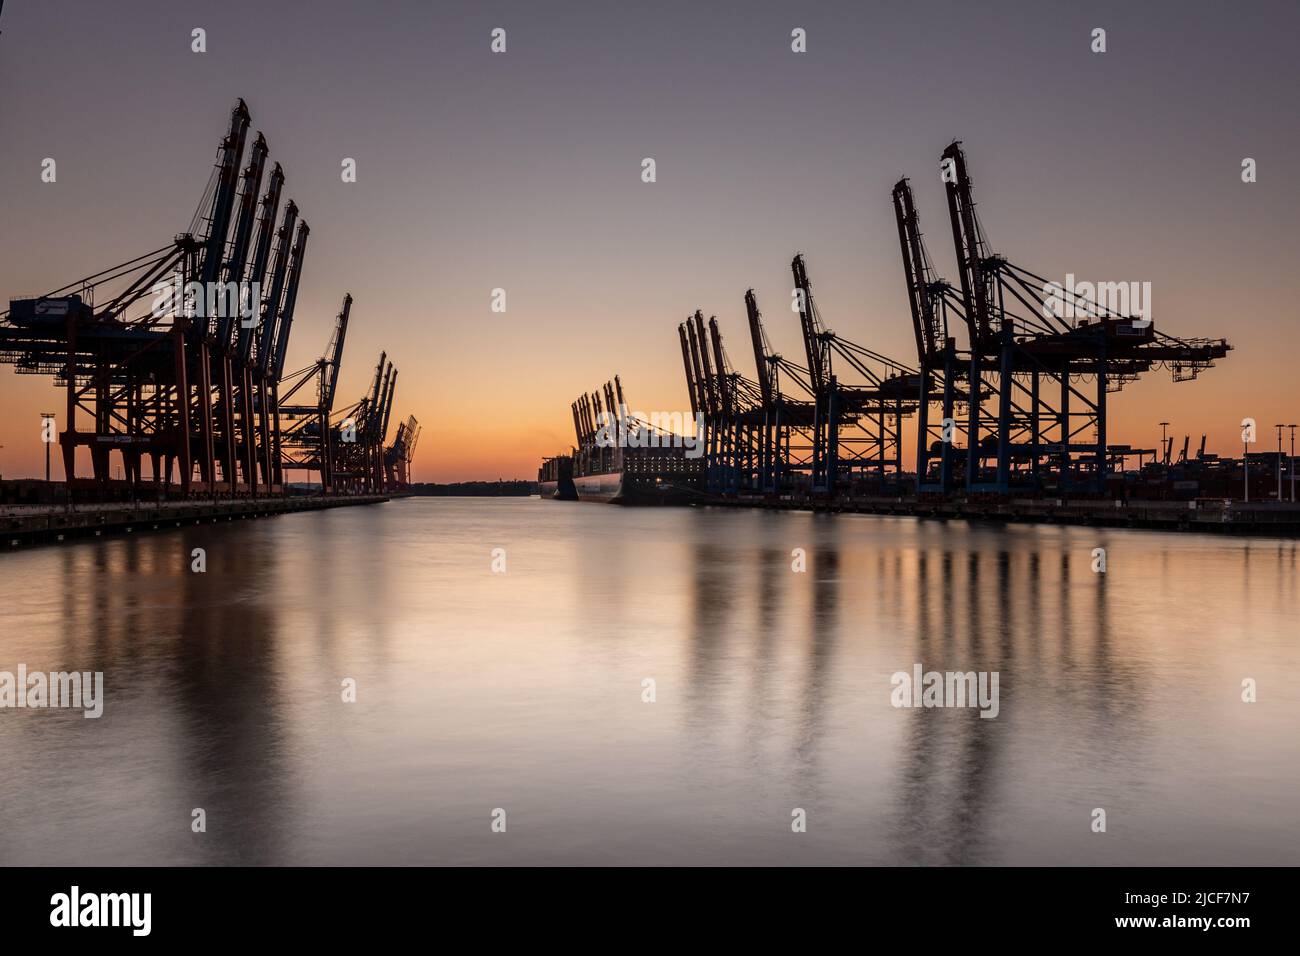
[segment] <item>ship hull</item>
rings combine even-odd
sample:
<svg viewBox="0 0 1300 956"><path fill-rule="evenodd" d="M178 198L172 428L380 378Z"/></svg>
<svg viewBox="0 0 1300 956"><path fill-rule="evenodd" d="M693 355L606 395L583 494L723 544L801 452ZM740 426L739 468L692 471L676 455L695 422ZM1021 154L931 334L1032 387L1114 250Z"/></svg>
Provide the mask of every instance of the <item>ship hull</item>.
<svg viewBox="0 0 1300 956"><path fill-rule="evenodd" d="M557 493L561 483L557 481L538 481L539 497L557 500L573 500L637 506L662 505L686 505L699 496L694 489L661 483L640 480L615 472L602 474L579 476L571 480L576 498L563 496Z"/></svg>
<svg viewBox="0 0 1300 956"><path fill-rule="evenodd" d="M538 474L539 496L556 500L575 500L640 506L657 505L688 505L704 497L704 469L702 460L686 457L679 448L658 448L627 450L616 454L614 449L597 448L544 459Z"/></svg>

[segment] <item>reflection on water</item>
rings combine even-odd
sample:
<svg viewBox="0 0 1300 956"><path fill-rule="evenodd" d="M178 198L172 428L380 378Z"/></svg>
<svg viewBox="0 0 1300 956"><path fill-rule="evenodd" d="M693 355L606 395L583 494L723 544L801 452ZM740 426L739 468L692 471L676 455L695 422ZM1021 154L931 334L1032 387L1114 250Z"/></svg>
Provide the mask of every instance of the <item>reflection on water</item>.
<svg viewBox="0 0 1300 956"><path fill-rule="evenodd" d="M630 509L535 500L424 500L200 527L6 555L0 670L103 670L105 716L88 721L75 711L0 710L0 863L818 863L1300 864L1300 661L1296 652L1297 544L1071 528L997 527L856 516ZM1000 715L989 721L972 709L893 709L890 676L919 662L928 670L999 671ZM1259 703L1241 703L1242 679L1257 680ZM1106 808L1108 833L1089 831L1094 807ZM506 548L507 573L491 573L492 548ZM206 549L207 573L190 572L192 548ZM807 811L808 833L791 833L793 808ZM507 810L507 833L490 832L494 807ZM191 833L191 810L206 810L207 833ZM343 679L357 680L357 703L341 702ZM1107 573L1091 570L1096 547L1106 549ZM655 680L655 703L642 702L642 679ZM795 549L805 549L807 572L794 571Z"/></svg>

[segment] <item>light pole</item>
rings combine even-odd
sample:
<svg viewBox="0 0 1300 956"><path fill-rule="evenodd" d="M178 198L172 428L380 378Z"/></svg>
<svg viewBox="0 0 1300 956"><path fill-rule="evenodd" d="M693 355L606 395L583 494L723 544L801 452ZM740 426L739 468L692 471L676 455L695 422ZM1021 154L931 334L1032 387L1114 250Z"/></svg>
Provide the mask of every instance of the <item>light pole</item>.
<svg viewBox="0 0 1300 956"><path fill-rule="evenodd" d="M1249 484L1248 461L1248 442L1246 438L1247 433L1243 431L1243 477L1244 499L1245 504L1249 502Z"/></svg>
<svg viewBox="0 0 1300 956"><path fill-rule="evenodd" d="M48 413L42 412L41 415L43 421L43 439L46 446L46 457L45 480L48 485L51 480L51 446L53 442L50 439L50 435L44 434L45 431L52 428L52 423L55 417L55 413Z"/></svg>
<svg viewBox="0 0 1300 956"><path fill-rule="evenodd" d="M1161 460L1162 464L1168 464L1168 458L1165 447L1166 445L1166 433L1167 427L1170 423L1166 421L1158 423L1162 428L1161 451Z"/></svg>
<svg viewBox="0 0 1300 956"><path fill-rule="evenodd" d="M1283 455L1282 436L1282 432L1285 426L1281 424L1277 424L1278 444L1277 475L1277 499L1280 503L1282 499L1282 461Z"/></svg>
<svg viewBox="0 0 1300 956"><path fill-rule="evenodd" d="M1296 499L1295 476L1295 436L1296 424L1292 424L1287 426L1290 430L1291 447L1290 458L1288 464L1288 468L1290 475L1291 492L1290 497L1292 504Z"/></svg>

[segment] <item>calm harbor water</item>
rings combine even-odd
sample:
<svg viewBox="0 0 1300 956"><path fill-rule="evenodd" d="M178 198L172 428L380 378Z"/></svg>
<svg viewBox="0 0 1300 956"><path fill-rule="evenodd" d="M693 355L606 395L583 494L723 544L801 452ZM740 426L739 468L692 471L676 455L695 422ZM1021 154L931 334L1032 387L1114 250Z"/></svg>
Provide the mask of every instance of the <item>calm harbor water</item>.
<svg viewBox="0 0 1300 956"><path fill-rule="evenodd" d="M998 527L861 516L634 509L522 499L419 499L39 549L0 557L5 586L0 670L103 670L106 700L100 720L61 710L0 710L0 864L750 864L1300 864L1300 654L1297 650L1297 542L1056 527ZM998 671L1000 712L891 707L891 675L922 663L926 670ZM191 549L206 549L207 573L191 573ZM191 833L191 810L206 810L207 833ZM1244 678L1257 681L1258 703L1241 702ZM791 832L792 809L806 810L807 833ZM1107 833L1090 832L1096 807L1107 810ZM491 832L493 809L506 810L506 833ZM1106 549L1107 572L1093 572L1093 548ZM342 702L343 679L356 680L357 702ZM792 571L793 549L805 549L807 573ZM493 573L493 548L505 549L505 573ZM654 679L654 703L643 702L643 679Z"/></svg>

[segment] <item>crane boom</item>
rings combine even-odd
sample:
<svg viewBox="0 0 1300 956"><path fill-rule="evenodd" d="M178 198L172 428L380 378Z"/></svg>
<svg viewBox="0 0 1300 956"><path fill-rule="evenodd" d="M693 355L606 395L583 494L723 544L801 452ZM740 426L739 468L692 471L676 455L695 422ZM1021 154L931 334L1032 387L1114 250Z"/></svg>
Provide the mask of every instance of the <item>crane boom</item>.
<svg viewBox="0 0 1300 956"><path fill-rule="evenodd" d="M290 252L298 211L296 204L291 199L286 205L277 235L271 283L264 299L260 338L257 349L257 368L264 377L273 370L271 359L275 338L275 332L289 264Z"/></svg>
<svg viewBox="0 0 1300 956"><path fill-rule="evenodd" d="M243 174L239 203L230 256L226 262L225 275L226 282L235 284L242 305L243 288L239 288L244 279L250 243L256 218L257 202L268 149L264 136L259 132L252 148L250 161ZM218 342L222 349L228 351L232 346L231 331L238 309L231 309L229 301L221 320Z"/></svg>
<svg viewBox="0 0 1300 956"><path fill-rule="evenodd" d="M380 442L385 440L389 425L391 416L391 412L394 402L396 387L399 369L393 368L392 375L383 411L382 421L378 438Z"/></svg>
<svg viewBox="0 0 1300 956"><path fill-rule="evenodd" d="M690 351L685 324L679 322L678 329L688 393L693 417L700 413L700 409L696 384L693 376Z"/></svg>
<svg viewBox="0 0 1300 956"><path fill-rule="evenodd" d="M380 438L379 429L382 423L393 371L393 365L390 360L385 368L381 390L376 402L372 406L372 411L367 423L368 436L373 440Z"/></svg>
<svg viewBox="0 0 1300 956"><path fill-rule="evenodd" d="M716 316L712 316L709 321L709 331L717 368L717 390L722 413L729 418L732 412L731 383L728 378L725 354L722 345L721 336Z"/></svg>
<svg viewBox="0 0 1300 956"><path fill-rule="evenodd" d="M199 278L206 291L219 279L239 175L238 165L243 149L250 118L245 102L241 98L231 113L230 129L221 144L217 169L217 185L209 212L207 232L203 245L203 257ZM208 316L201 325L206 335L214 331L213 317Z"/></svg>
<svg viewBox="0 0 1300 956"><path fill-rule="evenodd" d="M290 263L290 273L286 288L285 295L277 330L276 346L274 356L274 379L279 380L282 375L287 353L287 348L293 320L305 253L305 246L310 229L305 221L299 221L298 228Z"/></svg>
<svg viewBox="0 0 1300 956"><path fill-rule="evenodd" d="M824 334L813 300L810 282L802 254L796 254L792 261L792 270L796 299L808 364L810 381L814 395L820 397L825 391L826 378L821 344Z"/></svg>
<svg viewBox="0 0 1300 956"><path fill-rule="evenodd" d="M342 308L337 317L334 335L326 359L328 365L324 401L325 412L329 413L333 409L345 340L353 298L348 292L344 298Z"/></svg>
<svg viewBox="0 0 1300 956"><path fill-rule="evenodd" d="M276 220L284 177L281 167L277 162L272 169L267 190L260 203L261 212L249 275L253 281L265 282L272 241L276 231ZM241 323L238 334L238 354L241 361L246 364L250 361L255 336L255 326L247 326ZM265 322L264 313L260 320Z"/></svg>
<svg viewBox="0 0 1300 956"><path fill-rule="evenodd" d="M693 317L698 340L707 404L710 415L716 416L720 411L717 388L710 358L710 348L701 310L696 310Z"/></svg>
<svg viewBox="0 0 1300 956"><path fill-rule="evenodd" d="M688 318L686 325L696 387L699 410L707 416L712 416L711 404L702 369L700 356L701 346L692 319Z"/></svg>
<svg viewBox="0 0 1300 956"><path fill-rule="evenodd" d="M909 182L904 178L894 185L892 195L895 210L908 295L918 353L918 361L923 367L933 361L942 351L947 333L940 329L930 291L932 282L919 228L919 220Z"/></svg>
<svg viewBox="0 0 1300 956"><path fill-rule="evenodd" d="M773 403L775 389L773 387L771 371L766 360L767 352L765 337L761 321L761 314L758 309L754 289L748 289L744 297L755 358L757 375L763 408L770 408Z"/></svg>
<svg viewBox="0 0 1300 956"><path fill-rule="evenodd" d="M975 215L971 184L961 143L955 140L942 153L946 189L955 253L959 268L963 308L967 321L972 352L977 352L993 338L993 326L990 308L990 283L984 268L987 246Z"/></svg>

